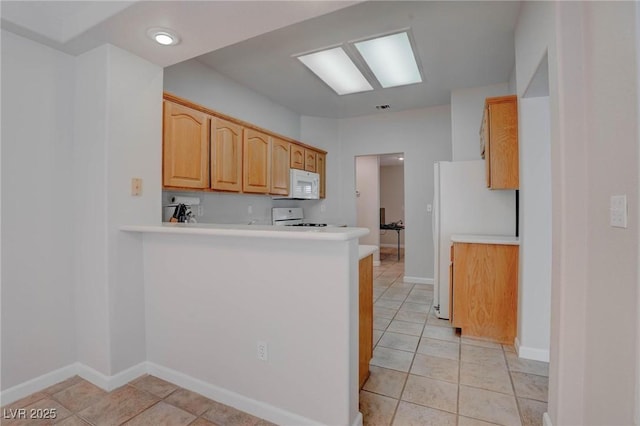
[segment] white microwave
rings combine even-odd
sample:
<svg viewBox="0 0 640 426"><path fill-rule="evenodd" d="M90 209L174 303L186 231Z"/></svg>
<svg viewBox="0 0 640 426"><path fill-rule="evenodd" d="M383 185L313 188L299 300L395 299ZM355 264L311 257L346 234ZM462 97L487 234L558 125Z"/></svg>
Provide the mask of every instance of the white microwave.
<svg viewBox="0 0 640 426"><path fill-rule="evenodd" d="M284 197L272 197L275 199L319 199L319 189L320 177L318 173L308 172L303 170L291 169L290 172L290 187L288 196Z"/></svg>

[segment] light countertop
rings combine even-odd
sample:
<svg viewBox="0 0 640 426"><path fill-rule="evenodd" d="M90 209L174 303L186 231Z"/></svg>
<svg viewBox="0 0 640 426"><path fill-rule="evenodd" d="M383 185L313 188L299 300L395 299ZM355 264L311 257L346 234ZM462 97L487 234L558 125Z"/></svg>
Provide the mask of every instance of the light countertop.
<svg viewBox="0 0 640 426"><path fill-rule="evenodd" d="M451 236L451 242L464 243L490 244L509 245L519 245L519 238L514 236L490 235L457 234Z"/></svg>
<svg viewBox="0 0 640 426"><path fill-rule="evenodd" d="M378 246L368 245L359 245L359 259L362 259L374 253L374 252L378 250Z"/></svg>
<svg viewBox="0 0 640 426"><path fill-rule="evenodd" d="M123 231L149 233L195 235L228 236L286 239L305 240L345 241L358 238L369 234L369 230L365 228L349 227L327 227L319 228L258 225L220 224L163 223L159 225L131 225L119 227Z"/></svg>

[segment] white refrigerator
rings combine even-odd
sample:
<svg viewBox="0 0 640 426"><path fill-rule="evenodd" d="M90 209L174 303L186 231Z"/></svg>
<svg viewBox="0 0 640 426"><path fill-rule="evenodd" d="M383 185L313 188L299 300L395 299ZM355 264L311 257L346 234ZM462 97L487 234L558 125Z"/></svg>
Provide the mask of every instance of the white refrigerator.
<svg viewBox="0 0 640 426"><path fill-rule="evenodd" d="M449 318L449 294L450 280L449 273L451 238L452 234L496 235L512 236L516 235L516 190L489 190L486 186L484 159L476 161L440 162L434 163L434 195L432 221L434 248L434 303L436 315L440 318Z"/></svg>

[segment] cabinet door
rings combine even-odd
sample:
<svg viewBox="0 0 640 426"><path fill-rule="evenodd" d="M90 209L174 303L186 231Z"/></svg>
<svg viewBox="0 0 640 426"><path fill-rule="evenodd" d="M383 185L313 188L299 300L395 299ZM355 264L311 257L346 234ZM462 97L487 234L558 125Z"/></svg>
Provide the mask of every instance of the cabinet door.
<svg viewBox="0 0 640 426"><path fill-rule="evenodd" d="M518 189L519 185L518 125L517 114L517 98L513 96L487 99L488 117L488 135L485 148L485 161L489 162L487 166L488 170L488 184L491 189Z"/></svg>
<svg viewBox="0 0 640 426"><path fill-rule="evenodd" d="M164 104L163 155L163 186L168 187L175 187L205 189L209 187L209 116L201 112L166 100Z"/></svg>
<svg viewBox="0 0 640 426"><path fill-rule="evenodd" d="M243 191L251 193L269 193L270 187L271 163L271 137L261 132L252 129L246 128L243 133Z"/></svg>
<svg viewBox="0 0 640 426"><path fill-rule="evenodd" d="M305 149L299 145L291 144L290 153L290 167L296 169L305 170Z"/></svg>
<svg viewBox="0 0 640 426"><path fill-rule="evenodd" d="M317 155L316 151L308 150L310 149L305 149L305 165L304 170L311 172L317 172L317 165L316 163Z"/></svg>
<svg viewBox="0 0 640 426"><path fill-rule="evenodd" d="M273 137L271 148L271 188L270 193L276 195L289 195L290 177L290 143Z"/></svg>
<svg viewBox="0 0 640 426"><path fill-rule="evenodd" d="M373 354L373 255L369 255L359 261L359 384L361 389L369 375L369 364Z"/></svg>
<svg viewBox="0 0 640 426"><path fill-rule="evenodd" d="M242 138L243 129L240 125L218 118L213 118L211 125L211 188L217 190L239 192L242 190Z"/></svg>
<svg viewBox="0 0 640 426"><path fill-rule="evenodd" d="M460 326L463 335L488 339L506 344L512 344L516 335L517 319L518 245L454 243L455 260L453 271L454 278L453 307L456 328Z"/></svg>
<svg viewBox="0 0 640 426"><path fill-rule="evenodd" d="M319 194L320 198L326 198L326 154L318 153L316 160L317 168L317 172L320 176L320 183Z"/></svg>

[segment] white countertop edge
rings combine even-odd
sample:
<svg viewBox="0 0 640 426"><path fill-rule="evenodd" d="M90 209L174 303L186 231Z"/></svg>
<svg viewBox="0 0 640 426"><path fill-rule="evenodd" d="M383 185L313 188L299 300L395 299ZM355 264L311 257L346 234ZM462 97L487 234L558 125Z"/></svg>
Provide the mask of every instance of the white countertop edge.
<svg viewBox="0 0 640 426"><path fill-rule="evenodd" d="M133 232L168 234L195 235L209 235L214 236L268 238L302 240L314 240L345 241L358 238L369 234L369 230L365 228L348 227L306 228L300 228L264 225L240 225L206 224L163 223L162 225L127 225L119 227L120 231Z"/></svg>
<svg viewBox="0 0 640 426"><path fill-rule="evenodd" d="M368 245L359 245L359 259L362 259L374 253L374 252L378 250L378 246Z"/></svg>
<svg viewBox="0 0 640 426"><path fill-rule="evenodd" d="M491 244L510 245L519 245L519 238L514 236L490 235L483 235L461 234L455 234L451 236L451 242L464 243Z"/></svg>

